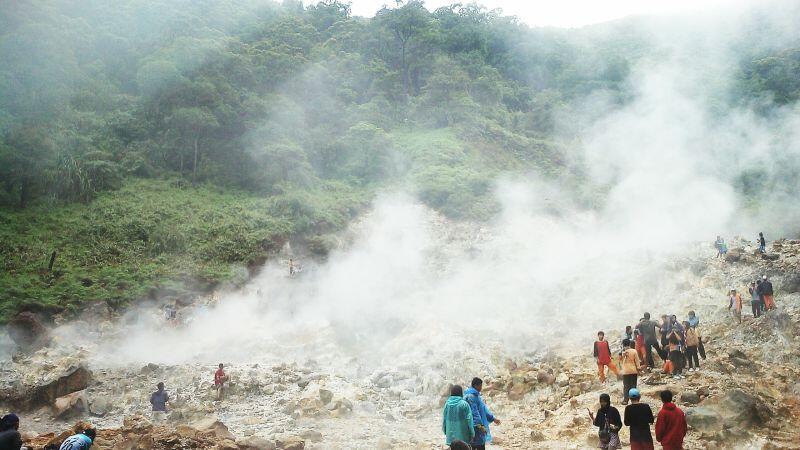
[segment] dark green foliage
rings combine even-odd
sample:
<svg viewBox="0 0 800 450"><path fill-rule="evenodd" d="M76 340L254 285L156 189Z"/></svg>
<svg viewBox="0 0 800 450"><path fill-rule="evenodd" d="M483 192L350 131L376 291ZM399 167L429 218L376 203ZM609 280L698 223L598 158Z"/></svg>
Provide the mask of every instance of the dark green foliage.
<svg viewBox="0 0 800 450"><path fill-rule="evenodd" d="M500 172L536 172L579 186L581 167L567 167L565 154L588 119L604 111L584 111L586 97L600 91L614 109L635 95L626 83L634 67L664 58L666 51L652 42L648 23L631 19L576 30L536 29L475 4L456 4L429 12L421 1L411 0L378 11L374 19L352 17L347 2L328 0L306 7L300 1L240 0L51 0L0 2L0 248L6 266L0 276L0 317L29 303L72 306L82 300L103 299L121 304L168 280L188 278L215 281L230 277L232 268L257 259L291 236L303 237L312 251L325 255L333 244L329 234L345 225L382 185L406 186L429 205L454 218L487 219L498 210L491 190ZM759 101L764 115L800 99L798 42L772 39L781 32L752 19L732 46L740 59L724 70L739 71L739 82L731 88L715 86L712 74L708 88L719 109ZM749 196L770 185L757 173L742 173L736 186ZM41 271L51 250L59 252L56 272ZM786 163L781 176L797 178L792 164ZM799 16L796 6L786 18Z"/></svg>
<svg viewBox="0 0 800 450"><path fill-rule="evenodd" d="M220 282L234 276L240 267L280 248L293 234L304 231L311 223L320 233L338 229L368 200L363 196L352 192L340 185L306 193L301 209L287 210L282 206L296 199L280 195L267 199L232 190L221 191L211 186L189 187L179 182L130 179L118 190L102 194L90 204L72 204L56 207L34 206L18 211L0 210L0 255L4 264L0 273L0 320L23 307L37 305L73 308L84 301L105 300L120 305L143 296L170 280L184 280L189 287ZM48 258L53 250L58 252L53 272L47 272Z"/></svg>

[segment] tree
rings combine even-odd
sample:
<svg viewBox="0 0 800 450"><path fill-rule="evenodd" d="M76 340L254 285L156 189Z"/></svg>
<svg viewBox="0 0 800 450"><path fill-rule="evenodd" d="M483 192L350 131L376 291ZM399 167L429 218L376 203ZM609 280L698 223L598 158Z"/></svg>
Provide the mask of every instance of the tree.
<svg viewBox="0 0 800 450"><path fill-rule="evenodd" d="M208 137L219 125L215 116L206 108L191 107L189 108L180 108L174 111L168 119L169 127L176 131L184 143L185 148L189 147L193 150L192 181L196 181L197 170L200 159L200 140ZM179 170L183 173L184 163L184 151L179 152L180 161Z"/></svg>
<svg viewBox="0 0 800 450"><path fill-rule="evenodd" d="M395 9L383 8L375 16L379 25L384 27L391 31L399 48L400 56L400 65L404 96L408 100L411 82L410 72L412 45L418 41L421 45L425 36L432 31L433 22L430 13L425 9L423 1L413 0ZM398 4L403 4L399 0Z"/></svg>
<svg viewBox="0 0 800 450"><path fill-rule="evenodd" d="M53 166L55 151L55 146L48 131L42 126L30 126L13 130L6 136L5 145L0 145L0 178L7 193L14 195L18 198L18 205L21 209L26 207L30 199L45 187L49 171Z"/></svg>

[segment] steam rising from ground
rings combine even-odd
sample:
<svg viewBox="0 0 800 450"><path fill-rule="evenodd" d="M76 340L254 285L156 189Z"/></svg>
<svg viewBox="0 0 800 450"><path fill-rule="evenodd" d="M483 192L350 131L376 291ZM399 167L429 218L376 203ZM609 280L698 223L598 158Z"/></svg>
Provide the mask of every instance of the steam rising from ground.
<svg viewBox="0 0 800 450"><path fill-rule="evenodd" d="M629 325L645 310L660 314L667 299L686 294L677 287L682 271L671 266L671 258L689 251L693 243L741 233L752 240L760 230L772 238L791 231L792 217L776 221L788 199L770 195L759 210L744 210L730 175L756 163L771 173L769 155L777 149L790 156L800 154L800 113L792 107L766 121L745 108L714 118L706 96L686 67L670 59L633 70L634 100L603 115L581 133L581 152L575 158L585 163L603 202L595 209L583 209L557 181L518 176L498 180L495 191L503 210L490 225L453 224L431 211L407 193L386 193L376 200L373 211L352 229L354 243L332 253L327 262L317 265L304 260L305 271L290 280L283 265L271 263L242 291L225 293L215 307L197 309L186 326L168 330L154 308L131 311L120 337L103 341L93 356L97 365L157 362L274 362L314 360L347 370L354 359L366 365L398 364L403 361L447 361L454 354L477 354L492 358L486 349L501 344L506 353L524 353L590 339L596 329Z"/></svg>

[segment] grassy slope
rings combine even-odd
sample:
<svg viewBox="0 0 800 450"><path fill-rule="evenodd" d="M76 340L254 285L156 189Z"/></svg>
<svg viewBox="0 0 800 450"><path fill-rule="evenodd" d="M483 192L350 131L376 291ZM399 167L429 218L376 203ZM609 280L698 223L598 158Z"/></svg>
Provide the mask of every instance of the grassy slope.
<svg viewBox="0 0 800 450"><path fill-rule="evenodd" d="M310 236L342 227L365 202L366 194L332 183L325 183L315 192L288 192L267 198L211 186L187 187L178 181L129 179L121 190L104 193L91 203L56 206L39 205L22 211L0 210L0 251L4 264L0 277L0 321L6 321L12 313L26 307L35 306L73 309L83 301L103 300L119 305L143 296L155 287L189 281L193 284L212 284L246 274L243 268L246 263L258 260L296 234ZM48 256L54 250L58 252L53 272L47 273Z"/></svg>

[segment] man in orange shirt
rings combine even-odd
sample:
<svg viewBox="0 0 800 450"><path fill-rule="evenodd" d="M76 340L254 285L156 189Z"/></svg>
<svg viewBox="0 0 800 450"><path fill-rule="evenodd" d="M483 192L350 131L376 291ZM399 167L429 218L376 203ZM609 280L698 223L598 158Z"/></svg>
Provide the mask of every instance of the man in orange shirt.
<svg viewBox="0 0 800 450"><path fill-rule="evenodd" d="M221 362L218 369L215 373L214 378L214 382L217 392L217 400L219 401L223 400L224 390L224 383L228 380L228 376L224 373L224 366Z"/></svg>
<svg viewBox="0 0 800 450"><path fill-rule="evenodd" d="M606 379L605 368L607 366L610 371L619 376L618 370L611 358L611 352L609 344L604 338L604 332L600 331L598 334L598 339L594 344L594 357L597 363L600 382L604 384Z"/></svg>

